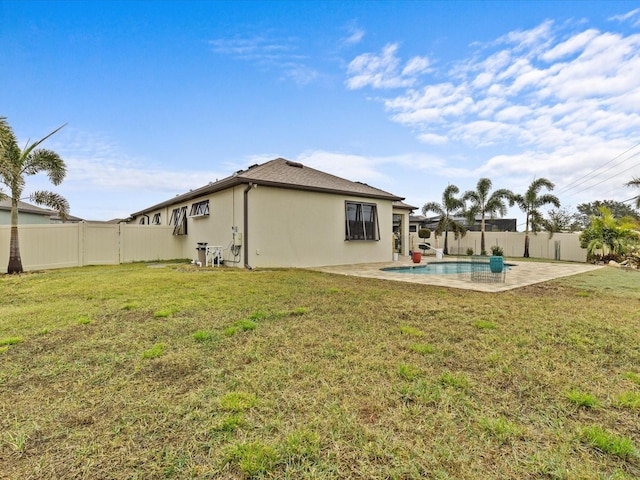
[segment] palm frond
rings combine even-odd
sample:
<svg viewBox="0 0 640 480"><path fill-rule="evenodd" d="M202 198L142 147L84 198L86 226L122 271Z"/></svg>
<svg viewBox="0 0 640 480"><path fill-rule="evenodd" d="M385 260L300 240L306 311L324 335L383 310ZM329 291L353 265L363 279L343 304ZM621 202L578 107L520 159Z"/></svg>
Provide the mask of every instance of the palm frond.
<svg viewBox="0 0 640 480"><path fill-rule="evenodd" d="M27 143L23 149L22 154L23 158L28 157L32 152L34 150L42 143L56 133L66 126L67 124L65 123L44 137L38 140L31 144Z"/></svg>
<svg viewBox="0 0 640 480"><path fill-rule="evenodd" d="M634 177L632 180L625 184L625 186L633 186L640 187L640 177Z"/></svg>
<svg viewBox="0 0 640 480"><path fill-rule="evenodd" d="M438 215L443 216L445 212L444 211L444 210L440 204L436 202L427 202L429 203L425 203L422 209L423 214L425 215L429 212L437 213Z"/></svg>
<svg viewBox="0 0 640 480"><path fill-rule="evenodd" d="M17 144L16 138L14 133L11 127L8 123L6 117L0 117L0 152L7 148L7 146L13 144L11 143Z"/></svg>
<svg viewBox="0 0 640 480"><path fill-rule="evenodd" d="M558 208L560 207L560 200L555 195L549 194L543 194L545 195L538 196L534 204L535 207L541 207L545 205L551 204Z"/></svg>
<svg viewBox="0 0 640 480"><path fill-rule="evenodd" d="M48 191L36 191L29 196L29 200L37 204L46 206L58 212L63 221L69 216L69 203L64 197L56 193Z"/></svg>
<svg viewBox="0 0 640 480"><path fill-rule="evenodd" d="M43 172L46 173L50 180L54 185L58 185L63 181L66 174L66 165L59 155L53 151L45 149L38 149L31 152L25 159L24 165L22 170L25 175L32 175Z"/></svg>

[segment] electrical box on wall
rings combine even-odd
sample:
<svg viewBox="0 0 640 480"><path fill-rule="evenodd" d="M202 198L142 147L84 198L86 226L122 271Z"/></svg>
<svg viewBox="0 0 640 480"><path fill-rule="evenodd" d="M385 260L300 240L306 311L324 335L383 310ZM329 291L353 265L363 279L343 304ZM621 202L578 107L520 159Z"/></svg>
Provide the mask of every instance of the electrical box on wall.
<svg viewBox="0 0 640 480"><path fill-rule="evenodd" d="M242 244L242 233L240 232L235 234L233 240L233 244L237 246L241 246Z"/></svg>

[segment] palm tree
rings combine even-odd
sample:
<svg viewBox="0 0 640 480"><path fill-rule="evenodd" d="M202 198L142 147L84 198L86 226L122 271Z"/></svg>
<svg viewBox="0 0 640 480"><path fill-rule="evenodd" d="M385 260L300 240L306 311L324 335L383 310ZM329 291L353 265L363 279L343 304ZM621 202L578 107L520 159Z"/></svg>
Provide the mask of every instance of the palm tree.
<svg viewBox="0 0 640 480"><path fill-rule="evenodd" d="M588 256L592 258L601 255L603 261L607 257L614 257L617 261L623 256L628 253L633 246L638 244L639 237L636 231L637 224L633 219L626 217L619 219L615 218L611 211L605 207L600 207L599 212L601 214L592 216L590 225L580 234L581 247L587 249Z"/></svg>
<svg viewBox="0 0 640 480"><path fill-rule="evenodd" d="M453 196L459 193L458 187L454 185L448 185L443 192L442 200L442 204L435 202L429 202L424 205L422 209L424 216L429 212L437 213L440 217L435 231L435 235L441 235L444 231L445 239L443 253L448 255L448 231L452 230L457 238L466 234L466 229L463 224L454 220L453 215L464 210L464 201Z"/></svg>
<svg viewBox="0 0 640 480"><path fill-rule="evenodd" d="M22 263L20 253L18 231L18 203L21 198L25 185L25 177L41 173L45 173L54 185L59 185L63 180L66 174L66 165L57 153L50 150L35 148L66 125L63 125L43 138L31 144L27 142L24 149L20 149L13 131L5 117L0 117L0 184L4 184L9 190L8 195L0 190L0 198L10 197L11 203L10 253L7 271L11 274L23 272ZM28 198L35 203L49 207L57 211L63 220L68 216L69 205L66 199L58 194L47 191L37 191L31 194Z"/></svg>
<svg viewBox="0 0 640 480"><path fill-rule="evenodd" d="M624 185L628 186L632 186L639 187L640 189L640 177L634 177L633 179L626 184ZM640 209L640 195L639 195L635 197L636 202L635 204L636 208Z"/></svg>
<svg viewBox="0 0 640 480"><path fill-rule="evenodd" d="M485 243L485 219L488 214L490 219L494 219L497 213L502 217L506 215L507 209L505 201L509 201L509 206L513 206L514 202L514 194L510 190L504 189L495 190L489 197L489 192L492 186L491 180L487 178L482 178L478 181L476 191L466 191L461 199L465 202L469 201L471 204L465 213L469 224L473 225L477 216L481 215L481 252L484 256L486 252Z"/></svg>
<svg viewBox="0 0 640 480"><path fill-rule="evenodd" d="M538 232L543 224L543 216L539 209L546 205L551 204L558 208L560 207L560 201L555 195L549 194L539 195L540 191L543 187L549 190L553 190L554 184L546 178L534 179L524 195L517 195L513 198L519 207L526 215L525 239L524 258L529 257L529 232L530 228L534 234Z"/></svg>

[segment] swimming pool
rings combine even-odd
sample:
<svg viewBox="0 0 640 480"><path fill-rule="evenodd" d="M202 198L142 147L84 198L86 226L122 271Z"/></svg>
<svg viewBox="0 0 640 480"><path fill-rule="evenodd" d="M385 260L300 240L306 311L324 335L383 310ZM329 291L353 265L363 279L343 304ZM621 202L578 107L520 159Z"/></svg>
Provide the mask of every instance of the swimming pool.
<svg viewBox="0 0 640 480"><path fill-rule="evenodd" d="M458 261L452 261L450 262L436 262L423 265L404 267L393 267L383 268L380 270L394 273L413 274L425 275L426 274L457 274L472 273L480 269L489 271L489 263ZM508 264L504 264L504 270L508 271L513 265Z"/></svg>

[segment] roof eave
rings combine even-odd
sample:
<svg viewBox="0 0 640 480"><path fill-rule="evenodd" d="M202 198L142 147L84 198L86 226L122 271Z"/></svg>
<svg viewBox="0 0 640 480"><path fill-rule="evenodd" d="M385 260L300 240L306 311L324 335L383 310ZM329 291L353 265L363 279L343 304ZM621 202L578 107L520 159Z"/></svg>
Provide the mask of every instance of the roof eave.
<svg viewBox="0 0 640 480"><path fill-rule="evenodd" d="M305 191L311 191L323 193L329 193L393 201L402 201L405 197L400 197L389 194L380 193L380 194L326 188L300 185L269 181L249 178L236 175L220 181L200 188L175 197L140 211L131 214L132 218L146 213L214 193L243 184L250 184L268 186L287 189Z"/></svg>

